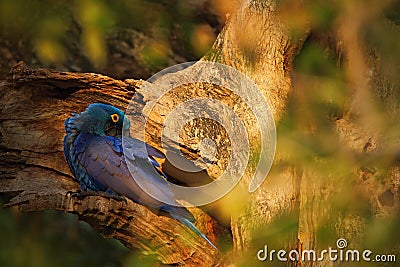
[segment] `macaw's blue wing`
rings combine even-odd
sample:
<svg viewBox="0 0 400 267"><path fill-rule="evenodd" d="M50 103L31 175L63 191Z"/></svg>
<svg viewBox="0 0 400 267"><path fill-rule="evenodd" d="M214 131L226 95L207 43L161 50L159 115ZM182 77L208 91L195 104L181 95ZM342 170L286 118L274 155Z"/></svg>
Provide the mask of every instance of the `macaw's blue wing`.
<svg viewBox="0 0 400 267"><path fill-rule="evenodd" d="M120 138L108 136L96 136L82 133L75 139L74 148L78 161L83 167L94 183L99 184L111 191L127 197L133 201L153 209L161 210L168 213L174 218L177 216L187 219L192 222L195 221L191 213L184 208L167 205L155 199L147 194L136 182L132 175L140 176L140 178L146 182L146 186L150 186L160 197L173 201L173 194L169 188L168 183L164 180L153 166L151 160L145 151L141 149L135 151L129 150L131 153L125 157L122 152L122 142ZM141 141L134 139L130 139L128 146L139 146ZM152 154L158 156L164 155L153 147ZM131 165L132 176L127 166L125 159L130 160Z"/></svg>
<svg viewBox="0 0 400 267"><path fill-rule="evenodd" d="M194 225L195 220L193 216L186 208L182 207L169 205L161 202L148 195L136 182L132 175L139 176L161 199L168 199L174 202L174 197L169 187L167 182L163 179L155 168L152 156L159 157L165 156L160 151L146 144L147 152L143 148L143 142L139 140L130 138L126 139L126 148L129 148L128 153L122 154L122 142L120 138L107 136L97 136L81 133L74 142L75 152L79 162L86 171L91 180L107 189L127 197L135 202L146 206L150 208L154 211L160 211L181 222L199 236L203 238L212 246L217 249L213 243L199 230ZM132 173L130 173L125 160L129 160L132 165L130 169Z"/></svg>

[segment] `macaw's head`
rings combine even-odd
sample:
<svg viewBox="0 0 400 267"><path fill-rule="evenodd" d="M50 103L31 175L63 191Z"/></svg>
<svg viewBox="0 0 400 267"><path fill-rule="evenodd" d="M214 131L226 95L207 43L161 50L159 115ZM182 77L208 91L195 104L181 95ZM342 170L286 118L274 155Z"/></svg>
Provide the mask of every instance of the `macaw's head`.
<svg viewBox="0 0 400 267"><path fill-rule="evenodd" d="M94 103L89 105L85 111L78 114L73 117L73 123L75 127L79 132L83 132L95 135L102 135L117 136L122 135L122 132L129 131L130 123L129 119L125 115L121 110L113 106L106 104L98 103Z"/></svg>

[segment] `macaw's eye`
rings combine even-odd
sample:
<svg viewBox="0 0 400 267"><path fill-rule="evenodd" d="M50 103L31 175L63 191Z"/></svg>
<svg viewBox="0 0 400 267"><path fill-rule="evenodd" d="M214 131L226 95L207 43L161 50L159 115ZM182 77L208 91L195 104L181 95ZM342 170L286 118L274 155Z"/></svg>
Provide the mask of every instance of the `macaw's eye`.
<svg viewBox="0 0 400 267"><path fill-rule="evenodd" d="M114 123L117 123L119 120L119 115L117 114L113 114L112 113L111 118Z"/></svg>

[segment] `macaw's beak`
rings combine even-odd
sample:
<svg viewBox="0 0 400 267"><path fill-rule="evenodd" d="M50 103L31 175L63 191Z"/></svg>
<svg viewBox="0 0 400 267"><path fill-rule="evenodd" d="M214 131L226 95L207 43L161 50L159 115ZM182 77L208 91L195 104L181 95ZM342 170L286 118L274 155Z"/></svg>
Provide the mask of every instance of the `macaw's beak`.
<svg viewBox="0 0 400 267"><path fill-rule="evenodd" d="M120 136L122 133L122 131L117 129L116 125L110 125L110 126L106 128L105 133L108 136L114 136L112 137Z"/></svg>
<svg viewBox="0 0 400 267"><path fill-rule="evenodd" d="M112 123L110 124L106 127L105 134L108 136L113 136L113 137L125 135L123 136L130 136L130 123L129 119L125 117L122 125L121 127L121 124Z"/></svg>

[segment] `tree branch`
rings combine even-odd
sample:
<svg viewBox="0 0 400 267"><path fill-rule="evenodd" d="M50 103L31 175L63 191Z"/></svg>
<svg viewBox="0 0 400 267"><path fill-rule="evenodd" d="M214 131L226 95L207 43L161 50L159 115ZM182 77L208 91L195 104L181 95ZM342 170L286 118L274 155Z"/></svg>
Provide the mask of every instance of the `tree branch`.
<svg viewBox="0 0 400 267"><path fill-rule="evenodd" d="M2 106L0 114L0 164L2 170L0 174L0 192L11 194L12 198L6 206L17 206L23 211L60 210L77 214L81 220L86 221L106 237L119 239L127 248L138 249L143 253L156 255L163 264L194 265L218 265L221 261L221 256L205 242L176 221L169 218L155 215L148 209L129 200L125 202L98 196L79 197L67 194L68 191L77 191L79 187L72 177L63 156L62 141L64 135L63 122L68 116L70 112L81 111L91 102L105 102L124 109L140 83L133 80L119 81L102 75L87 73L83 74L53 71L46 69L30 69L22 61L12 69L8 79L0 85L0 102ZM200 225L200 229L213 239L212 233ZM137 103L139 107L144 103Z"/></svg>

